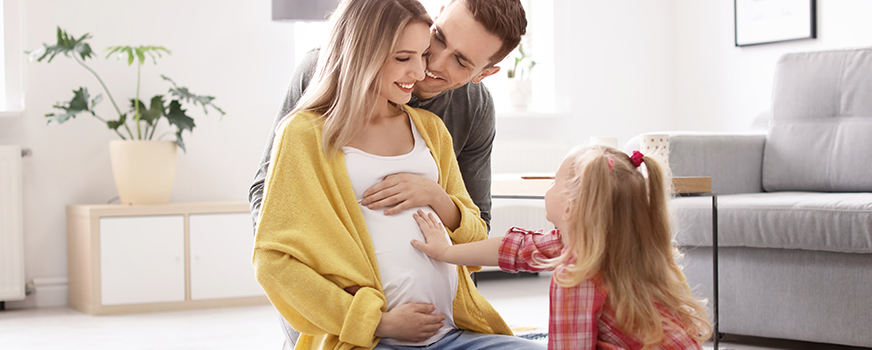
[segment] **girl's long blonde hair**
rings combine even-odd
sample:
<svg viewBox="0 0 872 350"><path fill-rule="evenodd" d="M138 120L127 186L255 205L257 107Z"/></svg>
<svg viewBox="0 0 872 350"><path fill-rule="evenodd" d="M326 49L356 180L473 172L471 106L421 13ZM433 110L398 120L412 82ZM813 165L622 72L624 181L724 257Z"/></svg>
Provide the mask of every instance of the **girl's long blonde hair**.
<svg viewBox="0 0 872 350"><path fill-rule="evenodd" d="M598 273L609 290L607 303L615 310L618 327L625 332L639 336L645 347L658 344L664 336L663 322L673 323L685 330L698 341L706 341L712 332L704 305L692 296L684 274L676 261L682 255L672 244L671 218L667 206L671 191L670 173L656 160L649 157L642 158L648 174L647 179L626 153L610 147L592 146L573 150L565 161L570 175L566 184L571 216L563 236L567 248L560 257L541 263L556 267L555 280L561 286L572 287ZM664 316L658 309L658 305L672 314Z"/></svg>
<svg viewBox="0 0 872 350"><path fill-rule="evenodd" d="M329 154L347 145L366 124L374 111L380 88L381 71L390 56L403 29L410 23L421 22L431 26L432 20L418 0L343 0L330 18L331 30L327 42L322 45L314 74L310 84L294 108L283 120L303 111L309 111L321 114L323 124L322 145L325 153Z"/></svg>

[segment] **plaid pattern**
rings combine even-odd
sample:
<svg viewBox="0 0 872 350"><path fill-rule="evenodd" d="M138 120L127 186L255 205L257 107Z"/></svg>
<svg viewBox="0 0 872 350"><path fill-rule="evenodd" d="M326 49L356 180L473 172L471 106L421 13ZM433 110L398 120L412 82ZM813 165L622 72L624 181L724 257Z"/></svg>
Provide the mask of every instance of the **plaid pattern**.
<svg viewBox="0 0 872 350"><path fill-rule="evenodd" d="M626 334L618 328L614 310L607 304L608 290L598 274L592 278L570 288L561 287L552 280L550 288L550 309L548 349L584 349L631 350L642 349L642 344L636 336ZM546 233L513 227L506 234L501 243L499 250L499 263L502 270L513 273L520 271L538 272L545 269L530 266L533 256L552 258L558 256L562 250L563 246L559 231L555 230ZM701 345L675 324L664 322L664 338L654 349L670 350L701 349ZM668 311L661 308L661 314L665 317L672 317Z"/></svg>

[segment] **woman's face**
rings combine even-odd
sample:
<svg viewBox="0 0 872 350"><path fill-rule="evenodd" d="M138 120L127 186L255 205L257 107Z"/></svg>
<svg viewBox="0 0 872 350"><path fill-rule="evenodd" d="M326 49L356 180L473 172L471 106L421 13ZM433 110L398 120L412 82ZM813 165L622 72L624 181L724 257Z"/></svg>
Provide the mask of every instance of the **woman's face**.
<svg viewBox="0 0 872 350"><path fill-rule="evenodd" d="M416 21L407 25L401 32L394 50L383 67L380 96L398 104L404 104L409 101L416 82L424 78L425 56L430 44L429 28L425 23Z"/></svg>

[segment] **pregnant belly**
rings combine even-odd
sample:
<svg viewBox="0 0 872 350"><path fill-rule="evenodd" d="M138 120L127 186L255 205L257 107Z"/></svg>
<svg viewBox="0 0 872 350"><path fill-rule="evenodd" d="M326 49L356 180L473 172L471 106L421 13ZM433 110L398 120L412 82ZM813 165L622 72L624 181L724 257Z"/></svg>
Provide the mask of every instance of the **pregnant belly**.
<svg viewBox="0 0 872 350"><path fill-rule="evenodd" d="M371 210L362 208L377 259L380 278L388 303L388 311L399 305L411 302L418 303L431 303L436 305L438 309L444 309L450 311L457 285L456 266L435 260L411 246L411 239L423 240L423 235L412 215L418 208L411 209L392 215L384 215L382 210ZM425 212L433 212L429 207L424 207Z"/></svg>

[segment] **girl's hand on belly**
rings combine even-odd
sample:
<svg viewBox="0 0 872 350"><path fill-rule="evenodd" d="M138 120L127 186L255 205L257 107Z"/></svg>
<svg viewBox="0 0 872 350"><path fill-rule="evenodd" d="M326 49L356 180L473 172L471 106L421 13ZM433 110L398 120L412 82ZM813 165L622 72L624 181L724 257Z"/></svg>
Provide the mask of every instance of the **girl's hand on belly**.
<svg viewBox="0 0 872 350"><path fill-rule="evenodd" d="M446 232L442 224L438 219L435 214L431 213L428 214L419 209L413 216L417 222L421 230L426 242L415 240L411 241L412 246L437 260L444 261L446 253L451 246L446 235Z"/></svg>

